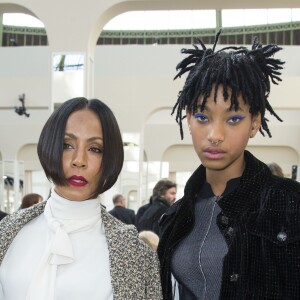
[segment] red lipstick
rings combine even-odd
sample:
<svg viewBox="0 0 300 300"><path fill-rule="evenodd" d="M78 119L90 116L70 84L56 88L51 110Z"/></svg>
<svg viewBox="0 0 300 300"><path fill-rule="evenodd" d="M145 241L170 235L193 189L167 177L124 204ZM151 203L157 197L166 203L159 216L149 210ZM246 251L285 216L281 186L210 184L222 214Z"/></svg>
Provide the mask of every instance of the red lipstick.
<svg viewBox="0 0 300 300"><path fill-rule="evenodd" d="M74 186L79 187L85 186L88 182L87 181L84 177L80 176L72 175L74 176L69 177L67 180L69 184Z"/></svg>

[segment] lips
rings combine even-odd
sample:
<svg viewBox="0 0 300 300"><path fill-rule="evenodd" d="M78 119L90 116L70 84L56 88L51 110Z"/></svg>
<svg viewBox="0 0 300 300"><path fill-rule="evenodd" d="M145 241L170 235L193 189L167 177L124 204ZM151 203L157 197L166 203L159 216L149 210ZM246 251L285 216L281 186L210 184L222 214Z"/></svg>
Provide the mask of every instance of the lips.
<svg viewBox="0 0 300 300"><path fill-rule="evenodd" d="M73 186L80 187L84 186L88 183L86 179L85 178L81 176L77 176L73 175L74 176L69 177L67 180L69 184Z"/></svg>
<svg viewBox="0 0 300 300"><path fill-rule="evenodd" d="M225 153L223 150L217 147L208 147L204 150L204 154L207 158L212 159L220 159L224 157Z"/></svg>

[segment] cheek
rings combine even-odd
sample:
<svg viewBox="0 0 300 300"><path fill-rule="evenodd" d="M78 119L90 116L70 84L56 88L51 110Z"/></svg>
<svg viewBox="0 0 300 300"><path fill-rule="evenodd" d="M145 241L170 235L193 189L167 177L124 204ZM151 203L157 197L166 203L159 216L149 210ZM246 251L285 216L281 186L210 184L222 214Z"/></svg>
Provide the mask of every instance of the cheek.
<svg viewBox="0 0 300 300"><path fill-rule="evenodd" d="M63 153L61 164L62 162L62 168L64 173L65 173L68 165L68 156L64 154Z"/></svg>
<svg viewBox="0 0 300 300"><path fill-rule="evenodd" d="M203 142L205 138L205 134L204 130L202 130L199 128L192 127L191 130L191 135L194 146L195 145L201 144Z"/></svg>
<svg viewBox="0 0 300 300"><path fill-rule="evenodd" d="M90 164L93 166L93 172L96 176L100 177L101 175L101 167L102 159L98 160L100 159L98 159L94 161Z"/></svg>

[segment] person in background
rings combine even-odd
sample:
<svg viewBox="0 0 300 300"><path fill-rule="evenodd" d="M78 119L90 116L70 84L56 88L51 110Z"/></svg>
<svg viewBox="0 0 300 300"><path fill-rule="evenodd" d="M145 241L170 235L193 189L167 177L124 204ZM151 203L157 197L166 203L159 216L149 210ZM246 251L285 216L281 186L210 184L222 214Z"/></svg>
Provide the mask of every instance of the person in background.
<svg viewBox="0 0 300 300"><path fill-rule="evenodd" d="M290 179L271 175L270 168L245 149L250 138L254 138L258 131L271 137L265 115L266 111L280 120L268 100L271 84L279 82L283 62L273 57L281 48L276 45L262 45L255 39L250 50L246 47L228 47L216 50L219 32L212 48L207 48L202 41L192 49L182 49L182 53L189 55L177 65L178 74L175 78L187 73L184 86L173 109L183 137L182 121L186 117L195 150L201 163L186 183L183 197L174 204L162 217L160 223L161 234L157 252L160 260L163 295L165 300L210 299L235 300L248 299L300 299L300 265L299 261L300 245L300 184Z"/></svg>
<svg viewBox="0 0 300 300"><path fill-rule="evenodd" d="M271 171L272 174L277 176L284 177L284 174L281 167L278 164L274 162L268 164L267 165Z"/></svg>
<svg viewBox="0 0 300 300"><path fill-rule="evenodd" d="M157 182L153 189L153 191L150 204L146 204L146 210L142 205L141 209L145 211L141 214L139 214L139 210L136 219L136 226L139 232L146 230L150 230L159 235L159 227L158 223L160 218L167 210L171 205L173 205L176 199L177 188L177 184L167 179L162 179Z"/></svg>
<svg viewBox="0 0 300 300"><path fill-rule="evenodd" d="M151 231L141 231L139 234L139 238L143 240L145 242L155 251L157 251L157 247L159 242L159 238L158 235Z"/></svg>
<svg viewBox="0 0 300 300"><path fill-rule="evenodd" d="M65 299L80 300L84 299L93 300L103 299L108 300L142 299L149 300L162 299L157 255L138 238L138 233L135 227L126 225L112 217L101 204L99 195L103 194L115 184L122 168L124 157L123 142L118 124L110 108L98 99L89 100L79 97L63 102L59 108L53 112L42 129L37 148L40 161L47 177L54 184L49 199L26 209L21 209L0 222L0 300L60 300Z"/></svg>
<svg viewBox="0 0 300 300"><path fill-rule="evenodd" d="M119 194L118 194L113 197L113 201L114 207L113 209L109 211L109 213L119 220L126 224L131 224L135 225L135 214L134 210L126 208L126 201L123 195Z"/></svg>
<svg viewBox="0 0 300 300"><path fill-rule="evenodd" d="M22 199L22 200L20 208L21 209L27 208L33 205L43 201L43 197L41 195L34 193L28 193L30 194L26 194Z"/></svg>
<svg viewBox="0 0 300 300"><path fill-rule="evenodd" d="M138 223L139 223L142 216L147 209L151 206L152 202L152 196L151 196L148 203L145 204L138 208L136 215L136 227Z"/></svg>

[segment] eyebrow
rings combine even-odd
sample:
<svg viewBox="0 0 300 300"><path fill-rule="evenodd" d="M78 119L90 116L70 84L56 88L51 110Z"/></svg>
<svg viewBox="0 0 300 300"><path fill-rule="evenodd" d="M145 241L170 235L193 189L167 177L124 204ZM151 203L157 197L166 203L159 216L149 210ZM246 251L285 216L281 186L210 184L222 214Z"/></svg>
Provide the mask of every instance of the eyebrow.
<svg viewBox="0 0 300 300"><path fill-rule="evenodd" d="M91 137L87 139L89 142L92 141L100 140L103 141L103 138L101 137ZM66 136L72 139L77 139L76 135L75 135L71 133L65 133L65 137Z"/></svg>
<svg viewBox="0 0 300 300"><path fill-rule="evenodd" d="M200 110L201 112L208 111L206 112L211 112L214 111L209 108L210 107L205 106L203 110L201 110L201 105L197 105L197 110ZM225 110L226 114L228 112L236 111L237 112L239 111L244 112L244 110L239 106L237 110L236 110L232 107L231 109L230 107Z"/></svg>

